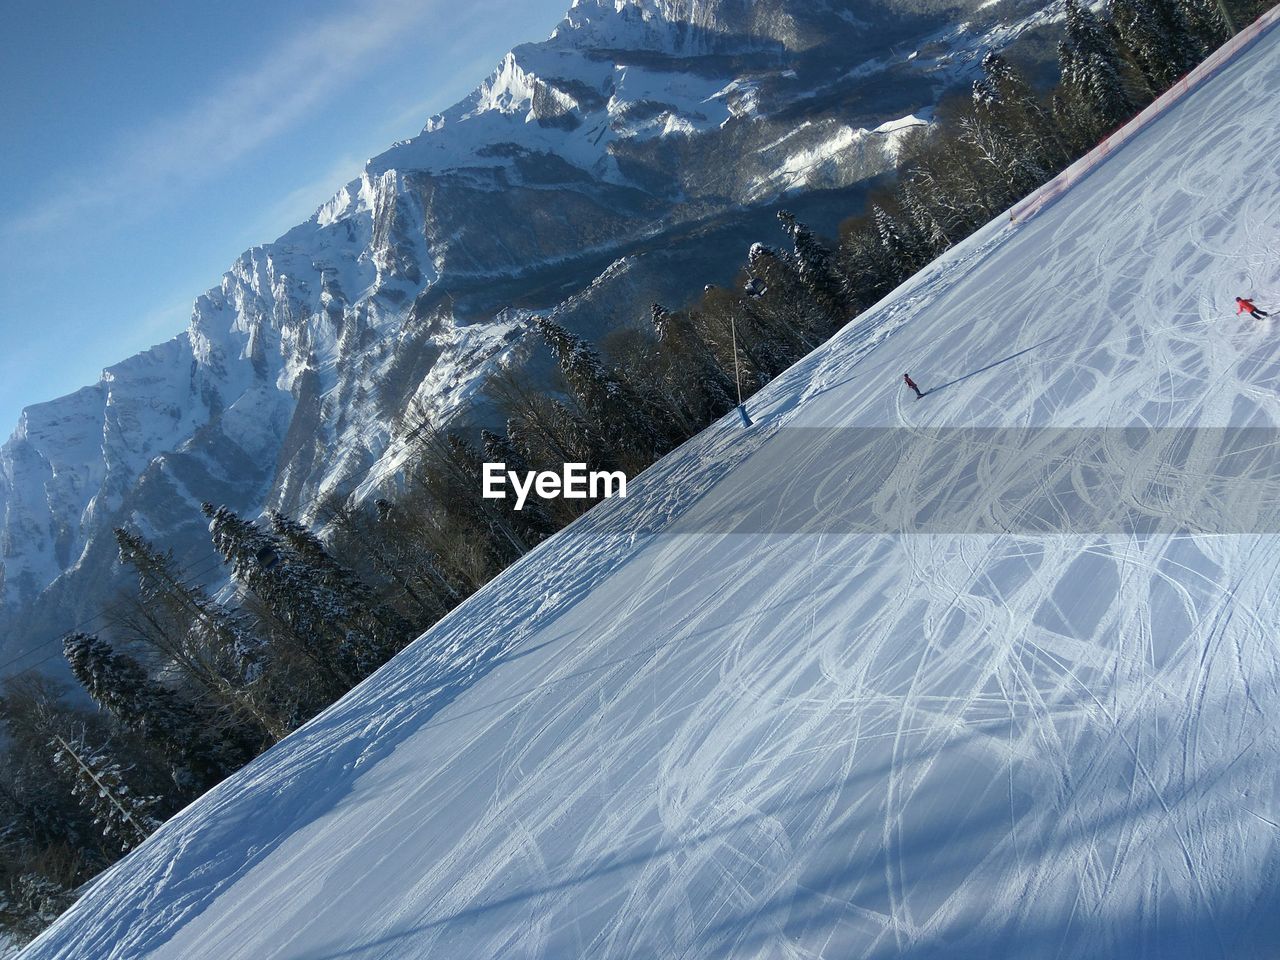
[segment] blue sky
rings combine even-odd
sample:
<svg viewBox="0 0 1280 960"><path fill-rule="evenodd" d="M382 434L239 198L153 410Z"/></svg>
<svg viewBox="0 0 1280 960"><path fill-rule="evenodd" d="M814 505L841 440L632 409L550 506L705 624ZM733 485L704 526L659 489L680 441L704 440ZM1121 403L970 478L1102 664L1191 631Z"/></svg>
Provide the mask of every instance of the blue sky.
<svg viewBox="0 0 1280 960"><path fill-rule="evenodd" d="M23 406L54 398L97 380L102 368L184 330L193 298L213 285L238 254L304 220L341 185L358 175L365 159L420 130L427 117L464 97L513 45L550 34L570 0L358 0L350 2L140 0L0 2L6 49L0 60L0 438L8 436Z"/></svg>

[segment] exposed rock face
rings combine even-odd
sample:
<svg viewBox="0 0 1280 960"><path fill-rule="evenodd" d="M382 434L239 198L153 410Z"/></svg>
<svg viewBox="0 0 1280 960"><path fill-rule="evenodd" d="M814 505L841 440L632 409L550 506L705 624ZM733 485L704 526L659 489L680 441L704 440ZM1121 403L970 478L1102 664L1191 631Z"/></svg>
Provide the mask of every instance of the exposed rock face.
<svg viewBox="0 0 1280 960"><path fill-rule="evenodd" d="M476 404L484 379L497 365L523 362L530 313L558 308L569 325L591 337L644 316L652 298L679 305L709 281L726 282L781 198L827 230L850 203L824 201L822 191L850 190L893 167L906 132L924 122L941 91L970 74L988 43L1003 44L1051 19L1051 7L1038 1L980 22L904 2L842 3L832 0L577 0L549 39L514 49L469 97L378 157L306 223L242 255L214 288L198 298L186 333L105 370L100 383L26 410L0 457L0 659L36 651L8 667L21 670L53 649L60 630L100 609L120 583L109 530L127 521L197 565L196 572L214 573L197 504L210 499L251 513L268 505L309 517L323 498L367 489L393 473L404 452L399 436L424 417L443 422Z"/></svg>

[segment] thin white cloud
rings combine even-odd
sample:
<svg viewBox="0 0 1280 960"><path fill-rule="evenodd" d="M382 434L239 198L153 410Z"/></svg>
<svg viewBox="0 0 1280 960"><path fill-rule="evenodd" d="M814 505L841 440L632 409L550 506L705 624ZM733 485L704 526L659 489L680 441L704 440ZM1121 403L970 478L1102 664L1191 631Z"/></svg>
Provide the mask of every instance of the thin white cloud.
<svg viewBox="0 0 1280 960"><path fill-rule="evenodd" d="M35 238L87 216L108 217L119 211L149 208L175 189L198 183L227 170L249 152L277 136L318 107L329 94L372 66L379 51L404 38L408 29L440 11L444 0L376 0L351 12L322 19L268 53L257 66L222 82L184 112L150 125L77 179L75 186L45 187L39 200L10 219L1 229L12 238Z"/></svg>

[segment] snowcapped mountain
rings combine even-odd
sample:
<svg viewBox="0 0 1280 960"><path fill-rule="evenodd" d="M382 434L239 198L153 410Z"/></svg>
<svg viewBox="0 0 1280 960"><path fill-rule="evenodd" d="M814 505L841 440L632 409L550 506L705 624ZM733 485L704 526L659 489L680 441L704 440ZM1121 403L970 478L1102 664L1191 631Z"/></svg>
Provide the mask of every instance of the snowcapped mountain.
<svg viewBox="0 0 1280 960"><path fill-rule="evenodd" d="M655 298L678 306L708 282L728 282L782 200L819 228L831 230L867 181L893 167L904 135L926 121L940 92L970 74L985 47L1005 44L1052 19L1054 8L1036 0L939 13L926 4L782 0L577 0L549 39L513 50L469 97L378 157L306 223L240 257L215 287L196 299L187 332L105 370L101 382L58 400L30 407L0 454L0 660L19 670L41 657L68 624L95 613L119 583L109 529L127 520L204 572L214 571L198 503L209 499L252 514L267 505L310 516L324 499L371 489L396 471L409 427L426 419L444 423L462 412L485 416L481 383L496 366L526 363L529 315L568 303L561 317L579 332L598 337L616 325L636 322Z"/></svg>
<svg viewBox="0 0 1280 960"><path fill-rule="evenodd" d="M343 700L180 814L109 872L23 955L25 960L500 957L1134 958L1255 960L1273 955L1279 934L1280 798L1278 527L1249 523L1253 507L1275 514L1275 497L1229 472L1231 427L1275 438L1280 411L1275 324L1232 315L1233 295L1274 307L1280 294L1280 177L1272 153L1280 123L1280 27L1271 30L1048 205L1013 225L1003 216L958 245L753 398L749 431L730 415L638 477L631 499L606 503L505 572ZM1159 522L1141 532L1054 511L1061 493L1097 491L1098 449L1076 445L1055 461L983 448L959 471L933 438L979 428L1031 444L1048 431L1120 442L1121 487L1096 499L1097 521L1139 516ZM915 517L958 502L990 533L914 532ZM1205 528L1195 502L1236 513L1233 529ZM900 384L906 369L930 392L918 402ZM839 519L857 513L876 527L854 534Z"/></svg>

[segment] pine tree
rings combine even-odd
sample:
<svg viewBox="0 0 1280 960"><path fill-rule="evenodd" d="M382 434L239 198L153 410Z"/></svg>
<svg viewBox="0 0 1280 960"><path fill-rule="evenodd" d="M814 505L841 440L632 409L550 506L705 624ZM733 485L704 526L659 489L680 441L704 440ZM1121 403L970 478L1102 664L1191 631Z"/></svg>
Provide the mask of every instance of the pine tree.
<svg viewBox="0 0 1280 960"><path fill-rule="evenodd" d="M960 139L986 167L987 175L996 183L1003 183L1006 190L991 190L996 204L1002 207L1024 196L1051 176L1055 166L1064 166L1071 160L1070 155L1029 84L1005 58L995 53L988 53L982 61L983 77L973 84L971 112L960 120Z"/></svg>
<svg viewBox="0 0 1280 960"><path fill-rule="evenodd" d="M384 498L376 498L372 504L354 508L340 502L324 513L324 520L334 532L335 540L343 544L345 549L364 558L375 574L398 587L400 597L406 598L413 604L415 621L420 628L441 618L457 599L455 586L449 583L437 559L407 530L397 505Z"/></svg>
<svg viewBox="0 0 1280 960"><path fill-rule="evenodd" d="M325 612L347 631L347 645L354 650L353 656L359 665L361 675L366 675L400 651L415 635L412 626L391 607L379 600L372 588L327 551L317 536L305 526L277 511L269 514L272 530L290 549L300 565L299 573L315 588L306 595L325 597Z"/></svg>
<svg viewBox="0 0 1280 960"><path fill-rule="evenodd" d="M406 478L406 492L396 509L397 525L409 528L430 557L435 558L458 599L467 597L531 547L524 522L504 502L482 498L482 458L468 439L424 422L411 433L420 444L420 452Z"/></svg>
<svg viewBox="0 0 1280 960"><path fill-rule="evenodd" d="M876 233L887 260L887 265L891 287L913 274L931 259L928 247L909 225L903 223L879 204L874 204L872 210Z"/></svg>
<svg viewBox="0 0 1280 960"><path fill-rule="evenodd" d="M958 230L956 225L941 218L928 202L920 181L915 175L902 179L899 191L904 213L908 219L913 230L926 241L931 252L935 255L947 249L954 243L953 236Z"/></svg>
<svg viewBox="0 0 1280 960"><path fill-rule="evenodd" d="M51 924L76 901L77 895L75 890L45 873L34 870L17 870L6 882L0 896L0 930L21 945L25 945Z"/></svg>
<svg viewBox="0 0 1280 960"><path fill-rule="evenodd" d="M594 463L599 467L603 442L590 425L561 399L532 389L509 371L503 371L491 378L487 385L507 414L507 437L530 464L539 469L547 469L563 463L575 462ZM568 523L581 514L585 502L562 498L544 505L559 526Z"/></svg>
<svg viewBox="0 0 1280 960"><path fill-rule="evenodd" d="M231 568L233 579L257 598L277 631L273 643L286 647L311 666L311 693L301 710L310 713L337 699L358 682L358 668L341 624L345 613L331 592L323 589L304 573L300 560L279 536L238 515L230 509L206 503L201 508L210 521L209 528L213 546Z"/></svg>
<svg viewBox="0 0 1280 960"><path fill-rule="evenodd" d="M1215 50L1229 39L1235 31L1230 15L1220 0L1176 0L1189 34L1198 54L1197 60L1202 59Z"/></svg>
<svg viewBox="0 0 1280 960"><path fill-rule="evenodd" d="M73 794L91 813L102 834L125 853L137 846L159 827L160 822L152 813L159 801L156 797L136 795L130 788L127 778L129 771L110 755L107 746L93 748L87 742L82 730L69 736L54 733L50 743L53 754L53 763L70 785Z"/></svg>
<svg viewBox="0 0 1280 960"><path fill-rule="evenodd" d="M534 462L532 456L532 446L526 434L525 427L519 419L509 416L506 422L506 439L508 444L515 452L525 469L535 469Z"/></svg>
<svg viewBox="0 0 1280 960"><path fill-rule="evenodd" d="M817 304L830 314L829 324L834 328L840 326L845 308L845 293L842 279L835 270L832 252L815 236L809 228L788 211L784 210L777 214L784 231L793 242L795 263L801 280Z"/></svg>
<svg viewBox="0 0 1280 960"><path fill-rule="evenodd" d="M107 846L89 812L73 797L63 776L52 765L48 745L52 734L70 735L80 724L96 731L103 727L99 719L63 699L61 686L46 677L29 674L0 681L0 738L5 753L0 768L0 943L8 939L23 943L33 938L76 899L78 888L120 856L118 850Z"/></svg>
<svg viewBox="0 0 1280 960"><path fill-rule="evenodd" d="M319 687L317 693L327 704L392 657L412 638L414 631L404 618L377 598L371 587L331 556L317 537L304 526L278 512L269 515L269 529L239 517L230 509L205 504L214 546L232 568L233 578L256 597L278 627L279 641L288 644L312 664Z"/></svg>
<svg viewBox="0 0 1280 960"><path fill-rule="evenodd" d="M1192 32L1180 0L1113 0L1111 7L1111 24L1120 43L1129 52L1152 93L1157 95L1167 89L1200 61L1205 52Z"/></svg>
<svg viewBox="0 0 1280 960"><path fill-rule="evenodd" d="M196 585L187 582L170 553L162 553L141 536L121 528L115 531L122 561L136 570L139 584L138 637L158 651L211 701L227 711L230 722L264 747L285 736L295 725L258 695L259 681L267 664L267 651L260 639L249 632Z"/></svg>
<svg viewBox="0 0 1280 960"><path fill-rule="evenodd" d="M445 432L432 428L425 433L432 456L427 473L433 497L455 520L480 534L488 549L488 556L496 568L495 573L525 553L537 540L532 538L527 524L508 502L484 499L478 495L483 483L483 458L468 439L456 432ZM526 504L526 509L537 508L531 504Z"/></svg>
<svg viewBox="0 0 1280 960"><path fill-rule="evenodd" d="M115 651L109 643L86 633L73 633L64 638L63 651L75 677L92 699L123 725L153 744L169 765L174 779L187 799L199 795L251 758L254 745L234 736L234 731L221 731L217 720L151 678L135 659Z"/></svg>
<svg viewBox="0 0 1280 960"><path fill-rule="evenodd" d="M552 399L547 406L548 434L566 438L569 456L565 461L580 460L594 466L612 466L614 452L599 428L603 409L607 406L612 387L595 352L578 338L550 318L537 318L535 325L542 338L551 349L562 374L569 394L573 399L577 412L570 411L561 401Z"/></svg>
<svg viewBox="0 0 1280 960"><path fill-rule="evenodd" d="M102 869L108 862L97 844L97 832L91 820L67 792L63 781L49 764L48 742L54 734L69 735L73 730L98 721L65 703L61 688L46 678L29 675L6 679L0 687L0 733L5 745L5 763L0 766L0 806L7 820L31 847L47 849L61 844L73 849L90 869Z"/></svg>
<svg viewBox="0 0 1280 960"><path fill-rule="evenodd" d="M524 474L532 469L526 457L506 436L495 433L483 427L480 432L481 444L486 462L504 464L508 470Z"/></svg>
<svg viewBox="0 0 1280 960"><path fill-rule="evenodd" d="M537 328L557 359L563 377L580 415L581 424L576 427L582 435L583 444L593 453L586 462L594 466L608 467L616 464L643 469L668 448L651 414L636 395L606 370L599 356L593 348L550 318L542 317L536 321ZM573 428L572 420L563 427Z"/></svg>
<svg viewBox="0 0 1280 960"><path fill-rule="evenodd" d="M813 350L829 336L834 326L832 312L814 298L801 278L795 257L757 241L748 250L748 270L753 277L764 285L764 292L732 308L742 342L739 349L750 358L751 367L766 379L770 379ZM723 297L704 297L704 311L710 313L724 304ZM725 369L732 369L731 358Z"/></svg>
<svg viewBox="0 0 1280 960"><path fill-rule="evenodd" d="M651 323L656 336L659 342L670 338L673 332L673 317L671 311L660 303L654 301L651 305Z"/></svg>
<svg viewBox="0 0 1280 960"><path fill-rule="evenodd" d="M703 427L733 409L736 403L734 382L728 371L718 363L714 354L687 314L674 315L659 303L651 305L651 318L660 356L664 358L664 369L656 384L658 390L675 416L683 418L682 429L686 436L691 436Z"/></svg>
<svg viewBox="0 0 1280 960"><path fill-rule="evenodd" d="M1059 45L1059 58L1061 74L1060 102L1064 113L1078 118L1090 137L1095 140L1130 117L1136 109L1121 80L1121 63L1119 53L1099 18L1076 0L1066 0L1066 37Z"/></svg>
<svg viewBox="0 0 1280 960"><path fill-rule="evenodd" d="M937 250L957 241L997 214L999 199L992 199L987 164L979 160L973 150L957 136L938 133L912 158L909 173L902 179L910 188L903 193L902 205L914 228ZM840 267L850 278L851 289L859 290L858 305L864 307L875 301L864 277L877 275L878 238L874 238L874 220L864 215L854 219L843 231L840 252ZM939 245L938 238L945 238L945 244ZM912 204L919 208L912 214Z"/></svg>
<svg viewBox="0 0 1280 960"><path fill-rule="evenodd" d="M534 321L538 331L557 359L570 391L588 407L596 406L616 388L611 382L597 353L586 343L549 317L539 317Z"/></svg>

